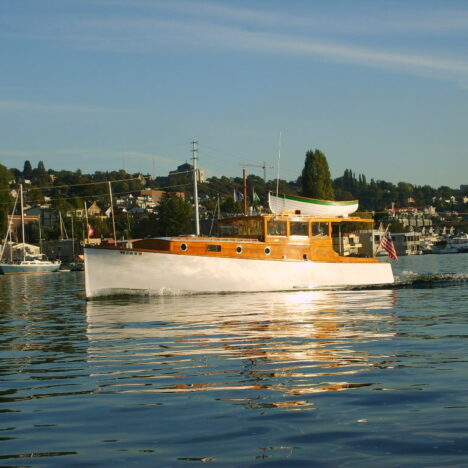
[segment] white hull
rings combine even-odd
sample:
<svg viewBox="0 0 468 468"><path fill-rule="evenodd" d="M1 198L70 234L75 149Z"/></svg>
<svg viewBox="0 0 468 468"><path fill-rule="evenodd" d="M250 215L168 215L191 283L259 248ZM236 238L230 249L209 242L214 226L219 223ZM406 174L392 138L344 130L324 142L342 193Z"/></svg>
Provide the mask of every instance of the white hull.
<svg viewBox="0 0 468 468"><path fill-rule="evenodd" d="M300 211L301 214L322 217L347 217L358 209L358 201L345 202L322 200L307 199L303 197L297 197L279 194L279 197L271 193L269 195L269 206L271 211L276 214L280 214L284 212L291 212Z"/></svg>
<svg viewBox="0 0 468 468"><path fill-rule="evenodd" d="M51 272L57 272L60 267L60 263L54 263L47 261L41 262L40 260L35 262L23 262L15 264L16 263L0 263L0 273L5 275L14 274L42 273Z"/></svg>
<svg viewBox="0 0 468 468"><path fill-rule="evenodd" d="M393 283L394 279L390 263L336 263L305 261L262 260L193 256L154 252L132 252L132 254L123 254L118 250L89 248L85 248L85 266L86 296L90 298L102 296L125 294L146 294L155 295L185 293L223 292L276 291L319 288L323 287Z"/></svg>

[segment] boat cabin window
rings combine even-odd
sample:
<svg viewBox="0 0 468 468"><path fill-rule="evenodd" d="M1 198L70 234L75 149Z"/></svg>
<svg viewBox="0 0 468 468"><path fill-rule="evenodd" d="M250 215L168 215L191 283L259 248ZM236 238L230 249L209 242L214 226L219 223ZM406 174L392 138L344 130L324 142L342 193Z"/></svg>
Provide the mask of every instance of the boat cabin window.
<svg viewBox="0 0 468 468"><path fill-rule="evenodd" d="M226 219L218 222L218 232L221 237L241 237L256 238L263 235L262 228L262 221L259 219Z"/></svg>
<svg viewBox="0 0 468 468"><path fill-rule="evenodd" d="M273 236L287 236L286 221L270 220L268 223L268 235Z"/></svg>
<svg viewBox="0 0 468 468"><path fill-rule="evenodd" d="M290 235L293 236L308 236L308 224L307 222L299 221L291 221L290 226Z"/></svg>
<svg viewBox="0 0 468 468"><path fill-rule="evenodd" d="M315 236L328 236L329 234L329 227L328 223L322 222L315 222L313 223L312 224L312 235Z"/></svg>

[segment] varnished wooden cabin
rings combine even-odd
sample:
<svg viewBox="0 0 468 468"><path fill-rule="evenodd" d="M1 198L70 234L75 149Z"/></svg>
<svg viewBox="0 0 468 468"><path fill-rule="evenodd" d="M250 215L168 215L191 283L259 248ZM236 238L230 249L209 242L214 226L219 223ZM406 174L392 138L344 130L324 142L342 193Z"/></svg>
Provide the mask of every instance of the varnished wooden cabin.
<svg viewBox="0 0 468 468"><path fill-rule="evenodd" d="M332 234L332 226L344 223L372 223L373 220L354 217L342 218L321 218L295 214L264 214L256 216L242 216L222 219L218 221L218 237L179 236L175 237L144 239L135 241L128 241L124 250L121 245L117 247L107 247L120 249L122 254L135 254L139 252L161 252L192 256L257 259L288 261L309 261L342 263L373 263L378 262L375 258L352 257L341 256L333 249Z"/></svg>

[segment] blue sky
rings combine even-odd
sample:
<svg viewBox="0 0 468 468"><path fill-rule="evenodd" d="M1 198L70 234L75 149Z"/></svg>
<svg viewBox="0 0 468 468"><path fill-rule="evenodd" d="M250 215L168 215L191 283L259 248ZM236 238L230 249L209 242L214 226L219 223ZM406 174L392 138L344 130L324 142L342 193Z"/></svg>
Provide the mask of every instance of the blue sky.
<svg viewBox="0 0 468 468"><path fill-rule="evenodd" d="M326 154L333 177L341 176L346 167L375 179L454 187L468 183L468 1L378 1L292 1L100 0L0 0L0 164L21 169L26 158L35 166L40 159L49 168L74 170L80 168L85 172L123 168L163 175L190 158L191 140L199 140L199 165L210 175L241 176L243 164L276 165L281 131L280 177L291 180L300 175L307 149L319 148ZM248 168L248 172L262 175L262 168ZM268 178L276 178L276 169L269 169Z"/></svg>

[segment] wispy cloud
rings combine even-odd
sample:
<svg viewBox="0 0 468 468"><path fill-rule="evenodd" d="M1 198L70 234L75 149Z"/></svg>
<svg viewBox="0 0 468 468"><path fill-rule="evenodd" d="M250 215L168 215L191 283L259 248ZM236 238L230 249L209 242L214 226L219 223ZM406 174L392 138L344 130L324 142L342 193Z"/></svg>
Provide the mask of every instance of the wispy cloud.
<svg viewBox="0 0 468 468"><path fill-rule="evenodd" d="M465 32L468 25L468 8L455 9L446 5L442 7L422 10L414 8L411 3L395 8L370 8L356 2L351 3L347 6L342 4L340 10L342 14L336 15L337 8L332 8L330 13L325 9L318 9L311 4L301 4L302 14L294 13L294 3L288 4L288 12L272 10L271 4L267 4L267 8L261 9L259 3L257 9L234 6L220 2L206 1L176 0L112 0L112 6L119 5L134 10L139 7L147 12L164 11L187 17L197 18L229 24L240 24L261 27L289 28L294 27L313 27L315 31L319 31L331 33L341 33L377 34L392 33L444 32L451 33L459 31ZM105 5L110 5L108 0L100 0Z"/></svg>
<svg viewBox="0 0 468 468"><path fill-rule="evenodd" d="M132 0L108 1L100 0L101 5L112 5L121 7L110 15L102 13L92 15L49 17L44 21L18 26L14 32L10 27L4 34L22 34L32 39L59 41L61 46L116 53L127 52L151 53L168 48L195 48L205 50L227 50L299 56L379 68L385 67L398 71L427 74L441 78L465 82L468 74L468 61L465 54L457 55L454 49L439 48L439 54L433 54L424 42L409 42L404 40L378 41L387 45L369 47L362 41L365 34L385 35L390 32L409 34L436 32L464 32L468 26L468 9L458 11L444 10L421 13L407 9L404 13L395 11L387 15L379 9L368 11L368 16L359 15L351 10L352 16L342 19L333 11L310 12L302 16L278 11L241 8L219 2L192 2L184 0ZM68 106L51 106L50 111L66 110ZM85 107L73 106L76 112L93 110ZM14 104L3 101L0 108ZM41 105L31 103L33 109L39 109ZM17 109L22 103L15 103Z"/></svg>
<svg viewBox="0 0 468 468"><path fill-rule="evenodd" d="M94 45L100 48L108 45L112 48L123 40L123 35L134 38L130 45L138 47L138 36L142 41L141 45L146 48L155 47L163 42L194 47L207 47L213 49L223 49L240 50L264 53L291 54L320 58L339 62L344 62L376 67L387 67L410 70L446 72L452 74L468 75L468 61L464 59L449 59L441 57L415 53L411 54L395 51L364 47L336 41L328 41L310 37L302 37L290 34L279 34L257 31L250 31L235 27L216 25L209 23L189 23L177 21L163 21L151 19L140 19L136 20L91 20L86 26L108 32L119 31L119 37L111 44L102 42Z"/></svg>
<svg viewBox="0 0 468 468"><path fill-rule="evenodd" d="M0 111L20 111L37 112L60 113L85 113L108 112L115 112L115 109L106 108L89 106L83 106L71 104L66 104L44 103L32 101L10 100L0 100Z"/></svg>

